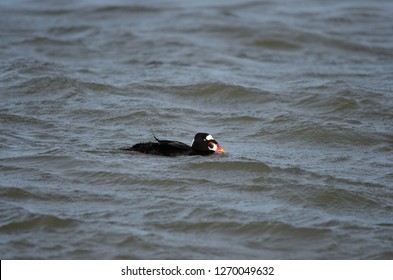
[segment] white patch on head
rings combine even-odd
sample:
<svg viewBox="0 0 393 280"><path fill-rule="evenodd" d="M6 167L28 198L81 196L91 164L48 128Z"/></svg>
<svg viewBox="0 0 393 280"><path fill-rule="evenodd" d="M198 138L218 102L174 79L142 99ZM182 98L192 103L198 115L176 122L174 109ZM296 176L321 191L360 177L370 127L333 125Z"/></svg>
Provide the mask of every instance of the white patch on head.
<svg viewBox="0 0 393 280"><path fill-rule="evenodd" d="M191 145L192 146L193 146L195 138L194 140L193 138Z"/></svg>
<svg viewBox="0 0 393 280"><path fill-rule="evenodd" d="M213 143L209 143L208 148L210 150L216 151L217 149L217 145ZM213 147L210 147L211 146Z"/></svg>
<svg viewBox="0 0 393 280"><path fill-rule="evenodd" d="M210 135L207 135L205 139L209 141L212 140L214 140L213 136L209 134Z"/></svg>

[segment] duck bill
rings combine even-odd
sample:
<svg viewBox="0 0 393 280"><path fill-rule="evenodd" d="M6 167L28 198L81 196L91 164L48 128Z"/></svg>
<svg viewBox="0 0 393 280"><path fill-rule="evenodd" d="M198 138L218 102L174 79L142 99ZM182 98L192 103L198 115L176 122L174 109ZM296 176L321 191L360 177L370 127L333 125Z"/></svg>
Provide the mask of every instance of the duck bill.
<svg viewBox="0 0 393 280"><path fill-rule="evenodd" d="M216 152L225 153L225 151L221 146L217 144L217 147Z"/></svg>

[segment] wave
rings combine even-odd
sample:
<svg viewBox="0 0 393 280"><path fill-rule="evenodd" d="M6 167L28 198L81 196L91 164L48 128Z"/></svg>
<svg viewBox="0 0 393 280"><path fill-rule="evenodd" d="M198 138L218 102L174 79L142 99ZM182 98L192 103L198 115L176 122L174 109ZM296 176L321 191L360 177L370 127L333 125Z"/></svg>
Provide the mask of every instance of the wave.
<svg viewBox="0 0 393 280"><path fill-rule="evenodd" d="M107 6L103 6L91 9L87 12L90 14L124 14L128 15L134 13L154 13L162 11L162 8L159 8L147 5L145 6L139 5L141 6L127 5L105 5Z"/></svg>
<svg viewBox="0 0 393 280"><path fill-rule="evenodd" d="M264 173L273 171L267 164L260 162L235 161L234 161L216 161L212 162L192 163L186 165L186 170L205 170L213 172L231 172L235 171L244 172L249 172Z"/></svg>
<svg viewBox="0 0 393 280"><path fill-rule="evenodd" d="M0 226L0 232L5 233L11 234L15 233L28 232L39 230L46 231L50 231L67 228L72 228L78 225L79 223L77 220L69 218L63 218L53 215L33 213L25 209L10 205L6 206L3 205L2 210L4 214L7 214L7 219L2 219Z"/></svg>
<svg viewBox="0 0 393 280"><path fill-rule="evenodd" d="M76 96L80 97L89 92L96 92L94 93L104 92L108 94L122 94L124 90L108 84L84 81L79 79L63 75L49 75L51 76L44 75L44 76L32 78L9 87L9 93L13 93L24 94L22 96L39 95L41 99L45 96L52 100L60 95L67 99Z"/></svg>
<svg viewBox="0 0 393 280"><path fill-rule="evenodd" d="M28 232L32 230L36 230L39 229L44 231L53 230L57 230L59 229L73 227L78 224L75 220L71 219L62 219L52 215L33 215L30 217L26 217L26 219L22 221L16 222L12 222L8 224L0 226L0 232L6 233L23 232Z"/></svg>

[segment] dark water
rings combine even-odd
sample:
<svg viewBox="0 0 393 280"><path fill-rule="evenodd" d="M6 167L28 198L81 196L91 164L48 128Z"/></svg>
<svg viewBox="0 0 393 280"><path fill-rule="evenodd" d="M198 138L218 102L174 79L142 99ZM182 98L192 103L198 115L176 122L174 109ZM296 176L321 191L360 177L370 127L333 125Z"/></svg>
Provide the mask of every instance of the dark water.
<svg viewBox="0 0 393 280"><path fill-rule="evenodd" d="M123 259L207 259L393 259L393 1L239 1L52 1L8 0L0 3L0 171L0 252L2 259ZM228 152L225 156L168 158L120 152L117 148L158 137L190 143L195 132L210 132Z"/></svg>

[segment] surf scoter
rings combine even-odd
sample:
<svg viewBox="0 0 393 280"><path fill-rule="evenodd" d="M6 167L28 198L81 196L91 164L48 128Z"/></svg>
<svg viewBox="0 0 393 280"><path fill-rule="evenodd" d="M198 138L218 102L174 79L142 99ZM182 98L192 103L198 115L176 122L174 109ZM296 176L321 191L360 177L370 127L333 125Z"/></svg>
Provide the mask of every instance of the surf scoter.
<svg viewBox="0 0 393 280"><path fill-rule="evenodd" d="M207 133L197 133L194 138L190 146L178 141L163 140L159 140L154 136L157 142L153 142L139 143L132 146L133 147L122 148L122 150L141 152L141 153L157 155L168 156L196 155L210 155L219 152L224 153L224 151L213 137L213 136Z"/></svg>

